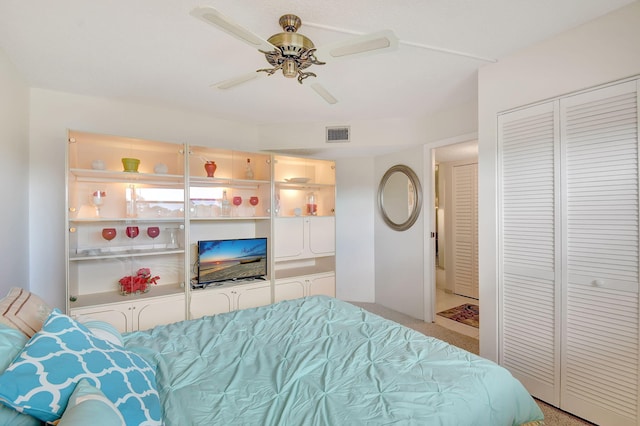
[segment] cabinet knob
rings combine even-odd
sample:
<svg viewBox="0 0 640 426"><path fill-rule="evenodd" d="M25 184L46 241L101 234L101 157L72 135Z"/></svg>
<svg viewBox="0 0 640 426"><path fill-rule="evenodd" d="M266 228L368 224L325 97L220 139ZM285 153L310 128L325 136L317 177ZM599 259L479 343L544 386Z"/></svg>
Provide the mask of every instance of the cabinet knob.
<svg viewBox="0 0 640 426"><path fill-rule="evenodd" d="M592 281L592 287L599 287L605 284L603 280L597 279Z"/></svg>

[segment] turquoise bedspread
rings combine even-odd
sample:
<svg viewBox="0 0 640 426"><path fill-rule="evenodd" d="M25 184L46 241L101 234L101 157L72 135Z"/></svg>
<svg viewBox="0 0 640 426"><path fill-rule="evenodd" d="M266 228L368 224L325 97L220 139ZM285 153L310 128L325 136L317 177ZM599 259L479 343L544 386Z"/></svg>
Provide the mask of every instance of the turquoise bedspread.
<svg viewBox="0 0 640 426"><path fill-rule="evenodd" d="M271 305L157 327L151 330L125 334L125 345L157 365L157 381L167 425L357 425L363 424L428 425L516 425L543 418L541 411L520 383L506 370L494 363L338 300L322 296L315 296Z"/></svg>

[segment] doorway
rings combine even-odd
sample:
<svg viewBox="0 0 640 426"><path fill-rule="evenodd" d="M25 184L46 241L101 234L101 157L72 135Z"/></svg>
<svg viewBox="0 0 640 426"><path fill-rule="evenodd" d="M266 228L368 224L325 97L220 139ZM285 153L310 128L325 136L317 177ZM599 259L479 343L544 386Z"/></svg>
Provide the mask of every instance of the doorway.
<svg viewBox="0 0 640 426"><path fill-rule="evenodd" d="M436 314L463 305L479 305L478 291L477 248L477 170L478 147L477 140L443 146L433 149L434 167L433 173L434 179L433 196L435 213L435 313L435 322L439 325L474 338L479 338L479 328Z"/></svg>

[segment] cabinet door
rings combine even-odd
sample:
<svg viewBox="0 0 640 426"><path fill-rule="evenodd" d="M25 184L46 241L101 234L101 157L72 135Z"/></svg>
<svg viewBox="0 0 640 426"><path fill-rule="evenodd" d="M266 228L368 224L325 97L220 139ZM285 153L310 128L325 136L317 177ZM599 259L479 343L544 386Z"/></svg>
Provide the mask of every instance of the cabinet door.
<svg viewBox="0 0 640 426"><path fill-rule="evenodd" d="M307 217L306 219L308 227L309 237L309 250L314 255L324 255L333 254L335 251L335 217L331 216L324 216L320 217Z"/></svg>
<svg viewBox="0 0 640 426"><path fill-rule="evenodd" d="M190 319L200 318L204 316L213 315L221 313L232 312L234 304L233 296L230 292L219 289L205 289L203 290L195 290L191 291L190 308Z"/></svg>
<svg viewBox="0 0 640 426"><path fill-rule="evenodd" d="M124 304L105 305L103 306L72 309L70 312L70 316L74 318L85 316L97 320L106 322L114 326L121 333L133 331L131 316L130 312L131 306L128 302Z"/></svg>
<svg viewBox="0 0 640 426"><path fill-rule="evenodd" d="M184 295L146 300L134 304L132 312L137 326L137 330L144 330L152 328L158 325L167 324L184 320L185 318Z"/></svg>
<svg viewBox="0 0 640 426"><path fill-rule="evenodd" d="M500 363L522 382L533 395L556 406L560 404L560 388L559 371L560 365L558 311L560 292L559 242L556 237L559 231L558 205L559 159L558 118L556 103L550 102L500 116L498 120L499 137L500 219L500 259L502 270L500 281L502 292Z"/></svg>
<svg viewBox="0 0 640 426"><path fill-rule="evenodd" d="M639 407L638 376L639 358L639 244L638 113L637 82L633 81L573 96L560 100L562 129L561 136L563 151L563 228L564 276L562 363L562 399L560 407L601 425L636 425Z"/></svg>
<svg viewBox="0 0 640 426"><path fill-rule="evenodd" d="M332 297L335 297L335 275L331 274L332 275L314 277L310 277L309 279L308 296L317 295L324 295Z"/></svg>
<svg viewBox="0 0 640 426"><path fill-rule="evenodd" d="M301 279L295 279L291 280L284 280L276 281L275 288L275 302L286 300L290 300L304 297L306 295L305 286L305 281Z"/></svg>
<svg viewBox="0 0 640 426"><path fill-rule="evenodd" d="M274 222L275 248L275 258L294 258L303 254L304 250L304 222L302 217L297 217L293 218L277 218Z"/></svg>
<svg viewBox="0 0 640 426"><path fill-rule="evenodd" d="M245 309L262 306L269 304L271 300L271 290L269 284L264 284L264 285L253 287L248 287L235 290L237 301L236 303L237 309Z"/></svg>

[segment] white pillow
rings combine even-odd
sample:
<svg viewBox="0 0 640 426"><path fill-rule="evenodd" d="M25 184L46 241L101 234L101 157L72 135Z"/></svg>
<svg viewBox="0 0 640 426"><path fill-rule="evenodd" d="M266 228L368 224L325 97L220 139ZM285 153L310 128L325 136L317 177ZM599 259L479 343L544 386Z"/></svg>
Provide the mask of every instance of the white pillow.
<svg viewBox="0 0 640 426"><path fill-rule="evenodd" d="M88 425L97 426L124 426L125 422L121 414L112 402L97 388L93 386L85 379L81 379L77 385L69 400L68 404L57 426L84 426Z"/></svg>
<svg viewBox="0 0 640 426"><path fill-rule="evenodd" d="M95 335L95 336L119 346L124 346L122 336L118 330L112 325L104 321L97 320L87 316L80 316L74 319L86 327Z"/></svg>
<svg viewBox="0 0 640 426"><path fill-rule="evenodd" d="M6 297L0 300L0 323L7 325L20 331L28 337L31 337L42 328L43 323L48 317L52 309L44 301L34 294L24 289L15 287L10 290Z"/></svg>

